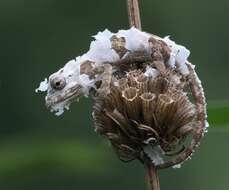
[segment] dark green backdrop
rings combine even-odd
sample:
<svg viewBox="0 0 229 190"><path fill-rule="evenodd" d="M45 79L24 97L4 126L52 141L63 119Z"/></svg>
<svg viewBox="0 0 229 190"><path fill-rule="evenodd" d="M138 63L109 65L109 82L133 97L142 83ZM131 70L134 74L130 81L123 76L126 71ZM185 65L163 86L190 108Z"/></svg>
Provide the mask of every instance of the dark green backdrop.
<svg viewBox="0 0 229 190"><path fill-rule="evenodd" d="M44 96L35 94L34 90L44 78L61 67L69 60L87 51L92 35L107 28L115 32L128 26L125 0L58 0L0 0L0 121L0 190L56 190L97 189L101 190L130 189L135 190L146 189L144 171L139 163L123 164L117 159L106 141L93 132L91 113L91 100L86 99L72 105L71 111L65 113L63 117L56 117L44 107ZM229 190L229 155L228 148L229 138L228 117L229 112L227 99L229 94L228 85L228 67L229 0L141 0L143 30L162 36L169 35L179 43L186 45L191 51L190 61L196 64L198 73L203 81L209 105L209 112L211 128L200 148L195 154L191 161L186 162L179 170L170 169L160 172L162 189L209 190Z"/></svg>

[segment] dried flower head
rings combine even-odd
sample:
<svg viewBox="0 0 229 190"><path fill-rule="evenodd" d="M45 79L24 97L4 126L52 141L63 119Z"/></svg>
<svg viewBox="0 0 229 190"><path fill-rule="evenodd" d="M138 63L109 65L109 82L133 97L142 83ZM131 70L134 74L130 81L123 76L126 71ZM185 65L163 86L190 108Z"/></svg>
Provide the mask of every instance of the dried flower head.
<svg viewBox="0 0 229 190"><path fill-rule="evenodd" d="M188 62L190 51L183 46L177 44L168 37L163 38L141 31L141 24L138 0L127 0L128 13L131 29L127 30L120 30L114 34L107 30L100 32L94 37L96 39L91 43L89 51L82 56L75 59L66 64L63 68L52 75L42 83L36 91L47 91L46 102L47 107L56 113L56 115L61 115L65 109L69 109L70 104L81 96L86 96L91 95L95 101L93 115L95 126L95 131L109 139L109 140L120 160L127 162L137 159L142 162L147 171L149 186L150 190L160 190L159 179L156 171L163 168L172 167L179 168L181 163L191 156L195 148L199 145L201 138L208 127L206 111L206 105L205 98L202 86L192 64Z"/></svg>
<svg viewBox="0 0 229 190"><path fill-rule="evenodd" d="M160 62L161 65L155 65L155 67L128 71L121 79L113 75L110 94L106 96L99 96L95 97L94 116L96 131L108 138L121 160L126 161L137 159L142 159L143 154L148 154L149 150L158 156L149 156L156 165L162 165L166 156L168 157L178 155L186 149L185 141L187 136L195 134L198 129L199 123L195 105L190 101L186 90L189 79L184 77L173 69L165 67L164 63ZM148 76L149 69L153 69L154 74ZM161 70L157 68L163 68Z"/></svg>
<svg viewBox="0 0 229 190"><path fill-rule="evenodd" d="M128 30L121 30L115 34L107 30L100 32L95 36L95 41L91 42L90 50L84 55L69 62L61 69L49 77L49 79L42 82L38 90L43 91L47 91L46 102L47 107L58 115L62 114L65 108L68 109L70 104L81 96L86 96L90 95L95 99L94 112L95 128L98 133L108 138L121 160L126 161L137 159L144 162L143 158L147 156L157 168L163 168L173 166L186 160L193 152L202 137L207 125L204 93L200 82L194 70L194 66L187 61L190 51L183 46L178 45L167 37L163 38L137 30L135 27Z"/></svg>

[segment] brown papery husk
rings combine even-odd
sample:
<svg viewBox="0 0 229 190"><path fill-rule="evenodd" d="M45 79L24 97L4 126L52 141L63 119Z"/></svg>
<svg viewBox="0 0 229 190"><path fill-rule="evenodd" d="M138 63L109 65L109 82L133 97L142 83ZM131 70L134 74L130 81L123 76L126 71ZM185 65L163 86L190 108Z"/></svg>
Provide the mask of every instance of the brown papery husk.
<svg viewBox="0 0 229 190"><path fill-rule="evenodd" d="M137 120L139 118L139 114L140 102L138 95L139 91L138 89L133 87L129 87L122 91L122 97L123 97L126 110L126 112L128 116L129 117L135 120Z"/></svg>
<svg viewBox="0 0 229 190"><path fill-rule="evenodd" d="M151 124L152 126L153 118L153 112L155 111L156 99L156 95L152 93L148 92L149 93L143 93L140 97L141 99L142 111L145 124L150 126Z"/></svg>

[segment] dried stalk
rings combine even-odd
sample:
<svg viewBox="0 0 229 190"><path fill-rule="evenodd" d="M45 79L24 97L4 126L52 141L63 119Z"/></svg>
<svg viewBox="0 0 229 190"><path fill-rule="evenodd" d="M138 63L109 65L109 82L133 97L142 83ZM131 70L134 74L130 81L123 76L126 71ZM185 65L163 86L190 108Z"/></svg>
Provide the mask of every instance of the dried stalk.
<svg viewBox="0 0 229 190"><path fill-rule="evenodd" d="M157 173L157 169L152 163L149 159L146 158L144 162L145 163L145 167L147 171L147 178L148 182L149 190L160 190L159 178Z"/></svg>
<svg viewBox="0 0 229 190"><path fill-rule="evenodd" d="M141 24L140 13L138 0L127 0L127 2L129 21L130 27L134 26L140 30L142 29ZM144 162L147 172L147 176L149 184L149 190L160 190L159 177L158 179L157 170L155 166L154 166L150 160L146 159L142 162Z"/></svg>
<svg viewBox="0 0 229 190"><path fill-rule="evenodd" d="M129 23L131 28L133 26L139 29L140 30L142 29L141 24L140 13L139 9L139 5L138 0L127 0L127 5L128 9Z"/></svg>

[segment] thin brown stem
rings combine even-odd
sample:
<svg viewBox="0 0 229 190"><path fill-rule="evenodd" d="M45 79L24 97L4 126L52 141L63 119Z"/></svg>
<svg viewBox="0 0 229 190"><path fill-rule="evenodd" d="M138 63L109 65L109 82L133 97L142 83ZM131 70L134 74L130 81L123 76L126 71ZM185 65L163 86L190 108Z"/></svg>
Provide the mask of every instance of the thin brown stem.
<svg viewBox="0 0 229 190"><path fill-rule="evenodd" d="M127 0L127 6L128 10L129 22L131 28L133 26L139 29L140 30L142 29L141 25L140 12L139 8L139 4L138 0Z"/></svg>
<svg viewBox="0 0 229 190"><path fill-rule="evenodd" d="M157 168L153 165L151 161L147 160L145 162L145 167L147 171L147 178L148 182L149 190L160 190L159 177L158 178Z"/></svg>

